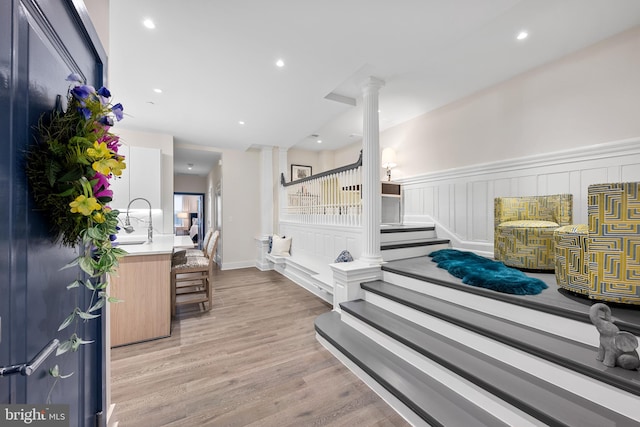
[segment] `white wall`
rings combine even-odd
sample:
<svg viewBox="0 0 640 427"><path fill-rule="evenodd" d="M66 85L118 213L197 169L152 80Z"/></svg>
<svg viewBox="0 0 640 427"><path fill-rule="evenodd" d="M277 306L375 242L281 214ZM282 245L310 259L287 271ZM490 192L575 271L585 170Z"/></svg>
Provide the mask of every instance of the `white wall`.
<svg viewBox="0 0 640 427"><path fill-rule="evenodd" d="M193 193L207 193L207 178L202 176L192 175L183 175L179 174L174 176L174 192Z"/></svg>
<svg viewBox="0 0 640 427"><path fill-rule="evenodd" d="M574 223L586 222L586 195L588 184L640 180L640 43L640 27L441 108L381 133L381 146L393 146L397 151L398 167L393 170L394 179L404 183L404 208L405 222L436 221L439 236L452 238L456 245L479 251L492 252L493 230L493 198L502 196L570 193L574 195Z"/></svg>
<svg viewBox="0 0 640 427"><path fill-rule="evenodd" d="M222 182L222 240L223 250L222 269L229 269L255 266L255 238L260 235L261 216L260 207L260 188L261 164L259 151L222 150L222 166L221 170Z"/></svg>
<svg viewBox="0 0 640 427"><path fill-rule="evenodd" d="M380 141L382 147L391 146L397 150L398 167L392 171L395 177L409 177L431 172L515 158L637 137L640 133L639 103L640 95L640 28L636 28L552 63L546 65L382 132Z"/></svg>
<svg viewBox="0 0 640 427"><path fill-rule="evenodd" d="M120 135L120 142L132 146L137 146L151 148L157 148L161 150L161 171L162 175L161 190L162 203L161 208L163 212L162 218L158 221L154 216L154 227L160 234L173 234L173 194L174 190L173 155L173 136L165 134L137 131L121 128L118 124L110 130L115 134Z"/></svg>

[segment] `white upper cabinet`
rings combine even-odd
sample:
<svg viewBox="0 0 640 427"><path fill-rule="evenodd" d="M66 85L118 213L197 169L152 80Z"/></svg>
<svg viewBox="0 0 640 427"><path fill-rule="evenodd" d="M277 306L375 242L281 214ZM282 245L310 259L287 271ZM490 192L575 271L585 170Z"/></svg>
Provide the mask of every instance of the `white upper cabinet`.
<svg viewBox="0 0 640 427"><path fill-rule="evenodd" d="M121 177L112 179L111 184L111 188L114 193L111 207L122 211L126 210L129 201L138 198L142 198L146 199L150 202L153 209L161 209L161 149L132 146L127 146L123 144L119 149L119 153L125 155L126 168L123 172ZM134 204L131 208L145 208L147 205L143 202Z"/></svg>

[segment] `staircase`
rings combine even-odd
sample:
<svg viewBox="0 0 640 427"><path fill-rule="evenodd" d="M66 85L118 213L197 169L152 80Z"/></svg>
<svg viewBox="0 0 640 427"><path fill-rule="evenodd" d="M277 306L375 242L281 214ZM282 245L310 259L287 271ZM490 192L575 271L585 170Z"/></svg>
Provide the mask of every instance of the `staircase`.
<svg viewBox="0 0 640 427"><path fill-rule="evenodd" d="M381 225L381 252L384 261L390 261L427 255L433 251L450 247L450 241L447 239L439 239L436 235L435 226L431 225Z"/></svg>
<svg viewBox="0 0 640 427"><path fill-rule="evenodd" d="M383 264L383 279L361 284L365 298L341 303L340 310L320 315L315 324L318 340L413 425L468 427L475 426L574 426L579 427L640 426L640 372L607 367L595 360L597 333L589 321L586 308L552 307L542 310L539 299L507 296L490 291L471 287L443 279L448 273L435 267L423 274L417 272L432 262L427 256ZM620 321L619 327L639 335L639 323Z"/></svg>

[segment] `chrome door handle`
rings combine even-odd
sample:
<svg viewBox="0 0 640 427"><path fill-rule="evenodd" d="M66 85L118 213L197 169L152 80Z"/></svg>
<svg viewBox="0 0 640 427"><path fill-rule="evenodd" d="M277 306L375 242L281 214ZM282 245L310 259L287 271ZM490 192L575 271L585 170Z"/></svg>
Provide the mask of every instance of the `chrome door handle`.
<svg viewBox="0 0 640 427"><path fill-rule="evenodd" d="M0 377L3 377L19 373L24 376L28 376L37 370L37 369L59 345L59 339L52 339L30 362L0 367Z"/></svg>

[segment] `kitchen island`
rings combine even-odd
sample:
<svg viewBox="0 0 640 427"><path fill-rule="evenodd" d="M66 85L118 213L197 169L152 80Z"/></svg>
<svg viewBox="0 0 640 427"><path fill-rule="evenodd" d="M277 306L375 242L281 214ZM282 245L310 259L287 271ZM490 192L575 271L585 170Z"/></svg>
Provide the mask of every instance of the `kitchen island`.
<svg viewBox="0 0 640 427"><path fill-rule="evenodd" d="M110 346L114 347L167 337L171 334L171 297L170 280L171 258L174 247L194 246L183 238L189 236L156 235L151 243L146 243L146 236L119 236L117 241L129 254L120 259L116 273L110 276L109 294L123 301L109 304Z"/></svg>

